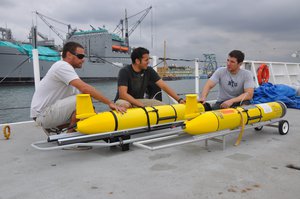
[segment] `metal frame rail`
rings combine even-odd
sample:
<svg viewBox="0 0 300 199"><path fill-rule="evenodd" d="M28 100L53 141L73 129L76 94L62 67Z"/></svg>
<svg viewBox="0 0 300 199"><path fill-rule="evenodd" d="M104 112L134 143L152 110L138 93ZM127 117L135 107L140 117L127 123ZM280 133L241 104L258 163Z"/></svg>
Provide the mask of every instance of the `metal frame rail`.
<svg viewBox="0 0 300 199"><path fill-rule="evenodd" d="M184 132L181 127L177 127L172 129L164 129L163 132L159 131L154 131L146 133L142 133L137 137L124 140L120 140L115 142L107 143L102 139L110 137L114 135L121 135L119 134L126 131L119 131L101 134L87 135L81 135L77 133L72 134L68 133L64 133L59 135L49 136L48 141L39 141L31 144L31 146L39 150L47 150L64 149L83 146L104 147L120 146L126 144L132 144L137 147L150 150L152 151L161 149L171 147L202 141L205 141L205 146L208 147L208 140L218 142L223 144L223 151L226 146L226 136L230 134L239 132L240 128L229 130L218 131L206 134L198 135L190 135ZM252 128L258 128L255 130L261 130L263 126L268 126L272 127L281 128L280 122L286 122L288 126L288 122L281 118L271 120L248 125L245 126L245 130ZM96 137L93 141L87 141L92 137ZM274 125L277 121L280 125ZM158 143L166 141L168 143ZM142 128L138 128L133 130L143 129ZM156 146L149 146L154 144ZM72 140L72 142L68 141Z"/></svg>
<svg viewBox="0 0 300 199"><path fill-rule="evenodd" d="M89 135L78 133L79 132L73 133L60 133L62 134L48 136L48 139L44 141L40 141L32 143L31 146L37 149L42 150L48 150L61 149L80 146L90 146L107 147L120 145L121 146L137 141L154 138L162 136L165 136L176 133L175 129L178 130L177 126L182 126L183 121L171 122L173 123L155 125L148 127L142 127L129 129L110 132L95 134L87 134ZM125 136L130 136L135 134L141 134L146 135L138 138L122 139ZM107 143L103 140L112 138L118 138L118 141ZM159 130L165 130L169 128L174 130L167 132L160 133ZM181 127L179 131L182 131Z"/></svg>
<svg viewBox="0 0 300 199"><path fill-rule="evenodd" d="M189 136L188 137L187 139L179 139L176 141L165 144L158 145L154 146L150 146L149 144L153 144L167 139L174 138L174 136L172 137L166 137L144 140L145 141L134 142L133 145L142 148L147 149L152 151L170 147L178 146L186 144L191 143L202 141L205 141L205 146L207 149L208 145L208 140L220 143L222 143L223 147L223 150L225 150L226 144L226 136L230 134L240 132L240 127L232 130L228 130L218 131L206 134L196 135L192 136L192 135L185 134L185 137ZM244 129L256 128L260 127L267 126L278 128L279 128L279 125L274 125L274 123L283 121L281 117L277 119L270 120L268 121L262 122L246 125ZM261 130L261 128L260 128L256 130Z"/></svg>

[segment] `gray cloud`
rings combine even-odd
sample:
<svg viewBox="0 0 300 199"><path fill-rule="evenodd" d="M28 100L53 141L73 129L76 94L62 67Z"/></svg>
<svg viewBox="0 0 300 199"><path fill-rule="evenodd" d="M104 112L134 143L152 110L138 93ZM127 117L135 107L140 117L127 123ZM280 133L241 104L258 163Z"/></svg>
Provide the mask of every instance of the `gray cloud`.
<svg viewBox="0 0 300 199"><path fill-rule="evenodd" d="M247 59L300 62L290 56L293 51L300 49L300 14L299 10L300 1L294 0L279 1L269 0L252 1L248 0L239 1L235 0L218 1L214 0L167 0L163 1L151 0L144 2L136 0L107 0L103 1L91 0L86 1L58 0L49 1L41 0L22 1L12 0L1 0L0 16L1 20L0 26L6 26L12 29L14 35L17 39L26 40L32 21L35 21L35 16L30 12L37 10L46 15L67 23L81 29L90 29L90 24L96 27L104 26L110 31L114 30L120 19L124 17L125 8L130 16L152 5L153 9L131 36L130 41L132 46L144 46L150 49L152 53L159 56L163 56L163 41L167 40L167 57L193 58L198 57L203 59L202 53L215 53L219 62L226 60L227 54L231 49L240 49L244 51ZM38 20L39 29L44 33L56 38L55 34L50 31L41 20ZM66 31L66 27L55 25L58 29L62 29ZM133 24L138 18L132 18L129 24Z"/></svg>
<svg viewBox="0 0 300 199"><path fill-rule="evenodd" d="M0 3L2 8L8 9L14 7L15 6L15 2L8 0L1 0Z"/></svg>

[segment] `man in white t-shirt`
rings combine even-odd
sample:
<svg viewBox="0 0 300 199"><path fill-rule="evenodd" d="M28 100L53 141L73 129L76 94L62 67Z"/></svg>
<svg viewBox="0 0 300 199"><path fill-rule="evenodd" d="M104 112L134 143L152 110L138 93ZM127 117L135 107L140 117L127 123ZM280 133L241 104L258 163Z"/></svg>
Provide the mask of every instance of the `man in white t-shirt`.
<svg viewBox="0 0 300 199"><path fill-rule="evenodd" d="M227 61L227 67L218 68L206 83L202 91L200 101L205 102L208 94L211 89L217 84L219 84L219 91L218 98L216 104L211 108L216 109L234 107L242 105L250 104L250 100L252 99L255 85L252 74L250 71L240 68L243 62L244 58L244 53L238 50L234 50L229 53Z"/></svg>
<svg viewBox="0 0 300 199"><path fill-rule="evenodd" d="M39 84L33 96L31 104L30 116L40 125L45 129L52 128L65 124L70 124L69 127L72 128L77 121L75 108L76 106L76 94L82 93L89 94L95 99L107 104L110 108L122 112L126 112L125 108L117 106L100 92L90 85L81 80L75 71L76 68L81 68L84 61L85 54L84 49L80 44L73 42L69 42L64 45L62 55L62 60L54 63Z"/></svg>

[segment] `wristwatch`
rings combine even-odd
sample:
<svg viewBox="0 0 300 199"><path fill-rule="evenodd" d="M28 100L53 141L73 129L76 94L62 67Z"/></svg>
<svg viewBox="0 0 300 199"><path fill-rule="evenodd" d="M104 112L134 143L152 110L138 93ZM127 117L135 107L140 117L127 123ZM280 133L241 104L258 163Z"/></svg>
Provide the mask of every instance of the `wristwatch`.
<svg viewBox="0 0 300 199"><path fill-rule="evenodd" d="M177 101L179 104L182 99L183 101L183 98L179 98Z"/></svg>

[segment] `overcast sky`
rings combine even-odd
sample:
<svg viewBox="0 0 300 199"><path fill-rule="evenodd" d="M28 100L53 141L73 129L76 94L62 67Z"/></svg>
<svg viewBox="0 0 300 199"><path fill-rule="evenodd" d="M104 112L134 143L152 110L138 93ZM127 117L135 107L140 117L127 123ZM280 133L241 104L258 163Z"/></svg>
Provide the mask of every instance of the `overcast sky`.
<svg viewBox="0 0 300 199"><path fill-rule="evenodd" d="M0 0L0 27L6 27L11 29L15 39L26 41L32 23L36 23L40 32L55 39L57 43L61 42L39 18L36 22L36 16L31 12L36 10L40 13L71 25L79 29L88 30L91 25L97 28L105 26L109 31L113 31L124 14L125 8L130 16L152 5L153 9L130 37L130 44L135 47L140 46L148 48L152 55L163 57L163 47L164 39L167 43L167 57L191 59L197 58L204 59L203 53L215 53L220 66L227 57L228 52L234 49L239 49L245 52L247 60L287 61L294 62L300 62L300 57L294 58L290 55L300 49L300 0L188 0L150 0L146 1L138 0L88 0L84 1L68 0ZM66 27L51 22L57 29L67 31ZM140 16L130 19L129 24L134 24Z"/></svg>

